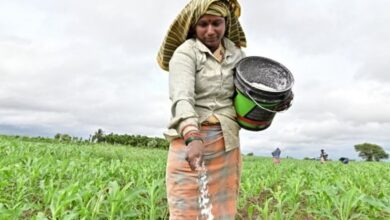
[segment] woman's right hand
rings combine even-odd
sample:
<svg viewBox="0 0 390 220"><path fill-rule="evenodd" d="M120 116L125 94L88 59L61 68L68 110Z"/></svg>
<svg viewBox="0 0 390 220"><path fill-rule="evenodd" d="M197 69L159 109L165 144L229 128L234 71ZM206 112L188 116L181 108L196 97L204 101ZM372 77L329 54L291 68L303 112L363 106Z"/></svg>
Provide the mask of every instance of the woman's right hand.
<svg viewBox="0 0 390 220"><path fill-rule="evenodd" d="M186 159L188 162L190 166L193 171L197 171L200 170L203 162L203 158L204 146L203 142L200 140L193 140L195 141L191 141L187 146Z"/></svg>

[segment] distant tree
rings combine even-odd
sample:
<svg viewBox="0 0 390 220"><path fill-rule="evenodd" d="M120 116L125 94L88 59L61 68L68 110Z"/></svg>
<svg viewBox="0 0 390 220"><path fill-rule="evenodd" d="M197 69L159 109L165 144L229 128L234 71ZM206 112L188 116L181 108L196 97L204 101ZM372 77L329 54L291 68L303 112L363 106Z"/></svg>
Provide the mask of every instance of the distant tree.
<svg viewBox="0 0 390 220"><path fill-rule="evenodd" d="M81 142L82 141L82 137L78 137L74 136L72 138L72 142Z"/></svg>
<svg viewBox="0 0 390 220"><path fill-rule="evenodd" d="M355 147L355 151L359 152L359 156L367 161L379 161L382 159L387 159L389 158L389 154L386 153L381 146L374 144L368 143L364 143L362 144L358 144L353 147Z"/></svg>
<svg viewBox="0 0 390 220"><path fill-rule="evenodd" d="M54 136L54 139L59 141L66 142L70 142L72 141L72 137L68 134L64 134L58 133ZM41 137L36 137L39 138Z"/></svg>
<svg viewBox="0 0 390 220"><path fill-rule="evenodd" d="M104 132L103 130L99 128L94 134L92 137L92 141L93 143L98 142L98 143L103 142L105 141L105 137Z"/></svg>
<svg viewBox="0 0 390 220"><path fill-rule="evenodd" d="M254 156L254 154L255 153L251 152L246 155L248 156Z"/></svg>
<svg viewBox="0 0 390 220"><path fill-rule="evenodd" d="M71 142L72 138L69 134L62 134L60 140L66 142Z"/></svg>
<svg viewBox="0 0 390 220"><path fill-rule="evenodd" d="M304 157L303 160L316 160L316 158L314 157Z"/></svg>
<svg viewBox="0 0 390 220"><path fill-rule="evenodd" d="M59 140L61 139L61 135L62 134L58 133L54 136L54 139Z"/></svg>
<svg viewBox="0 0 390 220"><path fill-rule="evenodd" d="M157 148L158 147L158 143L157 140L153 139L150 139L147 144L147 147L152 148Z"/></svg>

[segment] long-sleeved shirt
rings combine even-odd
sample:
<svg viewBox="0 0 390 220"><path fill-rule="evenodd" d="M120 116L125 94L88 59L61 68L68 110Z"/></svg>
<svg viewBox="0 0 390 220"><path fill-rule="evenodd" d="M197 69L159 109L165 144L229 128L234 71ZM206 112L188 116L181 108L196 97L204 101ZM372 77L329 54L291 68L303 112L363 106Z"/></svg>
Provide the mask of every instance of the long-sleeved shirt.
<svg viewBox="0 0 390 220"><path fill-rule="evenodd" d="M280 157L281 151L278 147L277 149L276 149L271 153L273 157L278 158Z"/></svg>
<svg viewBox="0 0 390 220"><path fill-rule="evenodd" d="M236 114L233 103L235 89L233 80L234 76L234 68L238 61L245 57L244 52L228 39L224 37L223 42L225 49L224 58L222 62L218 61L213 54L202 42L197 39L189 39L176 49L169 63L169 90L172 103L171 109L172 117L168 126L169 130L164 133L166 138L169 140L180 137L180 131L185 125L192 124L198 126L208 118L213 115L218 119L221 125L225 143L225 150L229 151L239 146L239 126L236 121Z"/></svg>

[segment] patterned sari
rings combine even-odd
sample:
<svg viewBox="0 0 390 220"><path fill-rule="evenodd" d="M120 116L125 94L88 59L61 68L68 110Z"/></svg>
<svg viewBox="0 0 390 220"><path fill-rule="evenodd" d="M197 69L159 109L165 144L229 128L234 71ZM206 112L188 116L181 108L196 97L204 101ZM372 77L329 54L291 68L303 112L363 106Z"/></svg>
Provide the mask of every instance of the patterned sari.
<svg viewBox="0 0 390 220"><path fill-rule="evenodd" d="M167 194L169 206L170 220L186 219L184 220L195 219L206 219L211 215L216 219L234 219L236 214L236 205L239 189L241 166L241 156L239 147L227 152L224 147L224 141L220 125L201 126L201 133L205 141L205 150L204 155L205 173L201 174L196 171L192 171L188 163L185 159L186 153L186 147L182 139L176 139L172 141L169 150L167 167L166 172ZM212 211L208 213L207 207Z"/></svg>

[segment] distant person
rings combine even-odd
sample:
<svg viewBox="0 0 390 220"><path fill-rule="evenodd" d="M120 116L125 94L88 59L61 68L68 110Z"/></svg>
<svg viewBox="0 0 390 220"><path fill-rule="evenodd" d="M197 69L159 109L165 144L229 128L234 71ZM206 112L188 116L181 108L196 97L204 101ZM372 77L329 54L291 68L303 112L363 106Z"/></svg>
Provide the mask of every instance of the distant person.
<svg viewBox="0 0 390 220"><path fill-rule="evenodd" d="M275 164L280 164L280 158L281 150L278 148L277 148L272 152L273 162Z"/></svg>
<svg viewBox="0 0 390 220"><path fill-rule="evenodd" d="M345 157L342 157L338 160L344 164L348 164L349 163L349 159Z"/></svg>
<svg viewBox="0 0 390 220"><path fill-rule="evenodd" d="M323 150L325 149L321 149L320 160L320 161L322 164L326 162L328 160L327 157L328 159L328 154Z"/></svg>

